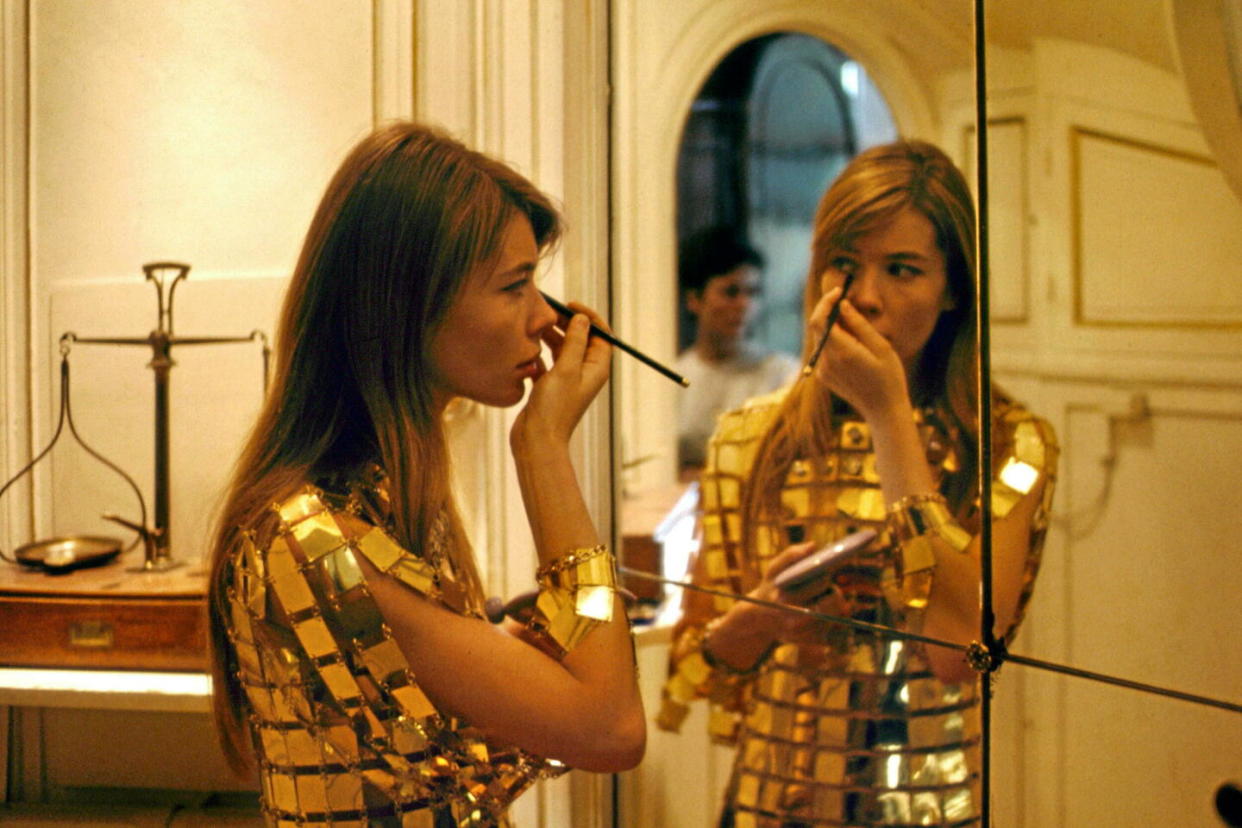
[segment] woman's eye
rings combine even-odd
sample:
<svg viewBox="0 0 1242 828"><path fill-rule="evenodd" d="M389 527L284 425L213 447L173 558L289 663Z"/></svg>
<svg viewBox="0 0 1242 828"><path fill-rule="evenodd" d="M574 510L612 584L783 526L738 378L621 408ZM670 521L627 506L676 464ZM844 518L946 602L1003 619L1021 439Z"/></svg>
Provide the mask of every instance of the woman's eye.
<svg viewBox="0 0 1242 828"><path fill-rule="evenodd" d="M830 264L830 268L844 274L848 274L856 270L857 266L855 261L847 257L838 257L831 260Z"/></svg>
<svg viewBox="0 0 1242 828"><path fill-rule="evenodd" d="M502 291L510 293L519 293L528 285L530 280L527 278L523 278L502 286Z"/></svg>
<svg viewBox="0 0 1242 828"><path fill-rule="evenodd" d="M912 278L921 274L922 270L909 265L898 263L894 263L889 266L889 273L894 276L900 279Z"/></svg>

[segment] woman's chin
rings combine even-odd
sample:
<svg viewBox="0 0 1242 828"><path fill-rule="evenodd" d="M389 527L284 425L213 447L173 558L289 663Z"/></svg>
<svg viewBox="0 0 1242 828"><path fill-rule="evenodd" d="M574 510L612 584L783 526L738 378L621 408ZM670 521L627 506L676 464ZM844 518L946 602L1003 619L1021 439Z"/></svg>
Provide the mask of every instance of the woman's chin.
<svg viewBox="0 0 1242 828"><path fill-rule="evenodd" d="M465 399L478 404L495 408L510 408L521 402L525 395L525 381L518 381L511 387L503 389L499 388L490 388L486 390L473 393L467 393L459 392L458 399Z"/></svg>
<svg viewBox="0 0 1242 828"><path fill-rule="evenodd" d="M487 404L500 408L510 408L520 403L525 397L527 384L524 380L516 382L513 388L506 393L496 393Z"/></svg>

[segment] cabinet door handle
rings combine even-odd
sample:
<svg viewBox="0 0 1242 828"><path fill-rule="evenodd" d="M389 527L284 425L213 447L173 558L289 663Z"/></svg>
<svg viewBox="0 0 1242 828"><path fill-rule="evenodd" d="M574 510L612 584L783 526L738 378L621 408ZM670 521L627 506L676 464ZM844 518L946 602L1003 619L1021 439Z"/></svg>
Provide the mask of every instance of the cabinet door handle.
<svg viewBox="0 0 1242 828"><path fill-rule="evenodd" d="M99 620L85 620L71 624L69 630L69 646L74 648L101 649L112 648L114 641L114 630L111 623Z"/></svg>

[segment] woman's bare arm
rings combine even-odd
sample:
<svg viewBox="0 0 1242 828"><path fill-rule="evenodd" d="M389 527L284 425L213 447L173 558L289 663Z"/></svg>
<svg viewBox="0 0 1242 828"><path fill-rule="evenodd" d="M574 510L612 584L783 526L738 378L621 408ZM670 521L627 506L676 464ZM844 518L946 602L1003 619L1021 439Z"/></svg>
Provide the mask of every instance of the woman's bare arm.
<svg viewBox="0 0 1242 828"><path fill-rule="evenodd" d="M599 625L559 661L524 641L484 621L456 615L363 563L369 586L419 684L438 709L458 715L498 740L588 771L618 771L634 766L641 758L645 744L645 720L637 685L632 644L622 602L615 598L612 619ZM578 314L563 335L550 341L557 359L551 369L537 379L528 404L517 419L510 437L521 489L541 565L573 550L595 546L600 541L584 502L570 459L568 439L580 417L608 377L609 347L600 340L588 340L586 315Z"/></svg>

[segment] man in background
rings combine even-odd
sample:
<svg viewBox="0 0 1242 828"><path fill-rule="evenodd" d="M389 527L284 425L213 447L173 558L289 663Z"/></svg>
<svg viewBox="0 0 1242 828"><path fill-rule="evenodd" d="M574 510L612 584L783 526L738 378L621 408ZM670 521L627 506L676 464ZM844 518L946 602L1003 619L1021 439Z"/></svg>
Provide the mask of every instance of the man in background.
<svg viewBox="0 0 1242 828"><path fill-rule="evenodd" d="M674 366L691 384L678 398L679 459L682 470L696 470L703 465L706 445L719 414L738 406L748 398L771 391L794 379L801 364L791 355L770 349L748 338L748 330L758 310L761 299L762 256L735 229L717 226L703 230L685 239L679 258L679 281L686 308L696 321L694 344L680 354Z"/></svg>

